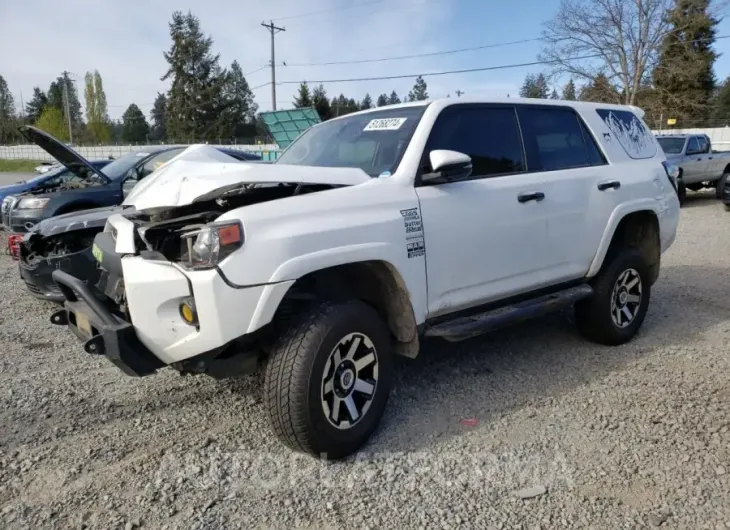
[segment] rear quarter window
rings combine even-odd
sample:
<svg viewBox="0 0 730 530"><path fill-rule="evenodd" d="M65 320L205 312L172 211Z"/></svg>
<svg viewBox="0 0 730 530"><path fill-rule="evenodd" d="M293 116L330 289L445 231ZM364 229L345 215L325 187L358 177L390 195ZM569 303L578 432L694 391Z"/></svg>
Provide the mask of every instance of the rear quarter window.
<svg viewBox="0 0 730 530"><path fill-rule="evenodd" d="M653 136L644 123L633 112L626 110L604 109L595 110L610 131L609 135L604 134L604 142L618 142L631 159L646 159L654 157L657 152L656 142Z"/></svg>

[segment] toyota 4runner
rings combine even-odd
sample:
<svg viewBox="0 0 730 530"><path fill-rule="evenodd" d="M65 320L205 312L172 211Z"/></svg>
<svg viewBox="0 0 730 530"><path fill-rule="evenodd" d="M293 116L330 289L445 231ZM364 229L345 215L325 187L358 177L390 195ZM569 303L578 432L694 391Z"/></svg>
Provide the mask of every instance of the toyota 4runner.
<svg viewBox="0 0 730 530"><path fill-rule="evenodd" d="M338 459L352 453L371 436L385 409L393 376L393 355L417 357L422 336L460 341L505 325L574 305L576 326L587 339L608 345L624 344L636 334L646 315L652 286L659 276L661 254L674 242L679 216L675 175L637 108L589 103L516 99L470 100L461 98L390 106L339 117L308 129L271 165L239 165L199 157L208 147L195 145L136 186L135 212L110 216L104 231L96 236L93 252L104 273L96 287L58 270L52 275L66 297L64 309L52 315L52 323L67 326L83 340L86 353L103 355L129 375L148 375L163 367L220 378L264 368L265 403L273 432L293 449Z"/></svg>

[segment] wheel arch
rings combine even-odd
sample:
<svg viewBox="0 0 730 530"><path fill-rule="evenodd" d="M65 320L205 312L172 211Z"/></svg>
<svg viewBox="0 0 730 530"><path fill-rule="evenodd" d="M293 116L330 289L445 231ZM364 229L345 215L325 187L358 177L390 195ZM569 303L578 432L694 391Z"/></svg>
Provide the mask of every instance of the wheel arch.
<svg viewBox="0 0 730 530"><path fill-rule="evenodd" d="M286 320L294 305L324 299L335 301L343 301L350 298L356 298L364 301L376 310L387 325L395 343L395 353L413 358L417 356L419 349L418 330L414 310L406 283L402 275L392 263L384 260L369 260L334 265L309 272L288 285L286 291L276 304L277 308L271 319L276 324ZM260 327L263 323L259 322L251 324Z"/></svg>
<svg viewBox="0 0 730 530"><path fill-rule="evenodd" d="M601 269L606 261L616 252L622 248L634 248L640 252L649 266L651 284L657 280L659 273L661 257L660 224L656 212L651 208L644 208L637 208L612 217L612 221L609 225L588 274L589 277L595 276Z"/></svg>

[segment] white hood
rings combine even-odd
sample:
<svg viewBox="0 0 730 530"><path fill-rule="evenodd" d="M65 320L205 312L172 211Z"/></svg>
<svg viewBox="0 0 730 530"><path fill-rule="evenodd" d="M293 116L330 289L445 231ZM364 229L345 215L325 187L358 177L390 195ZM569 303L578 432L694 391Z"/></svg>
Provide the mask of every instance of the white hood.
<svg viewBox="0 0 730 530"><path fill-rule="evenodd" d="M123 204L133 206L138 210L186 205L205 195L212 198L217 190L223 191L240 184L273 183L292 183L338 185L356 185L372 180L364 171L354 168L332 168L241 162L207 145L193 145L148 176L133 188Z"/></svg>

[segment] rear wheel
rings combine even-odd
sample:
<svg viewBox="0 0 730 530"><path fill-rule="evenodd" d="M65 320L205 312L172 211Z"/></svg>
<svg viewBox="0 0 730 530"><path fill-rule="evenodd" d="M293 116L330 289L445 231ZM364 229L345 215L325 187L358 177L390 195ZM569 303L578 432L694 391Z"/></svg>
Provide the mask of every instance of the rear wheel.
<svg viewBox="0 0 730 530"><path fill-rule="evenodd" d="M725 187L728 179L729 173L724 173L721 177L716 183L715 191L717 199L722 199L723 197Z"/></svg>
<svg viewBox="0 0 730 530"><path fill-rule="evenodd" d="M342 303L322 303L310 309L291 325L274 346L266 367L264 392L271 426L278 438L292 449L332 459L342 458L356 451L370 436L378 424L386 406L392 378L391 342L388 330L375 310L360 300L352 300Z"/></svg>
<svg viewBox="0 0 730 530"><path fill-rule="evenodd" d="M648 267L640 253L632 249L626 249L621 251L606 265L593 282L595 292L593 296L576 304L575 309L576 323L580 332L590 340L607 345L618 345L629 341L638 331L643 322L647 312L650 298L650 285Z"/></svg>

